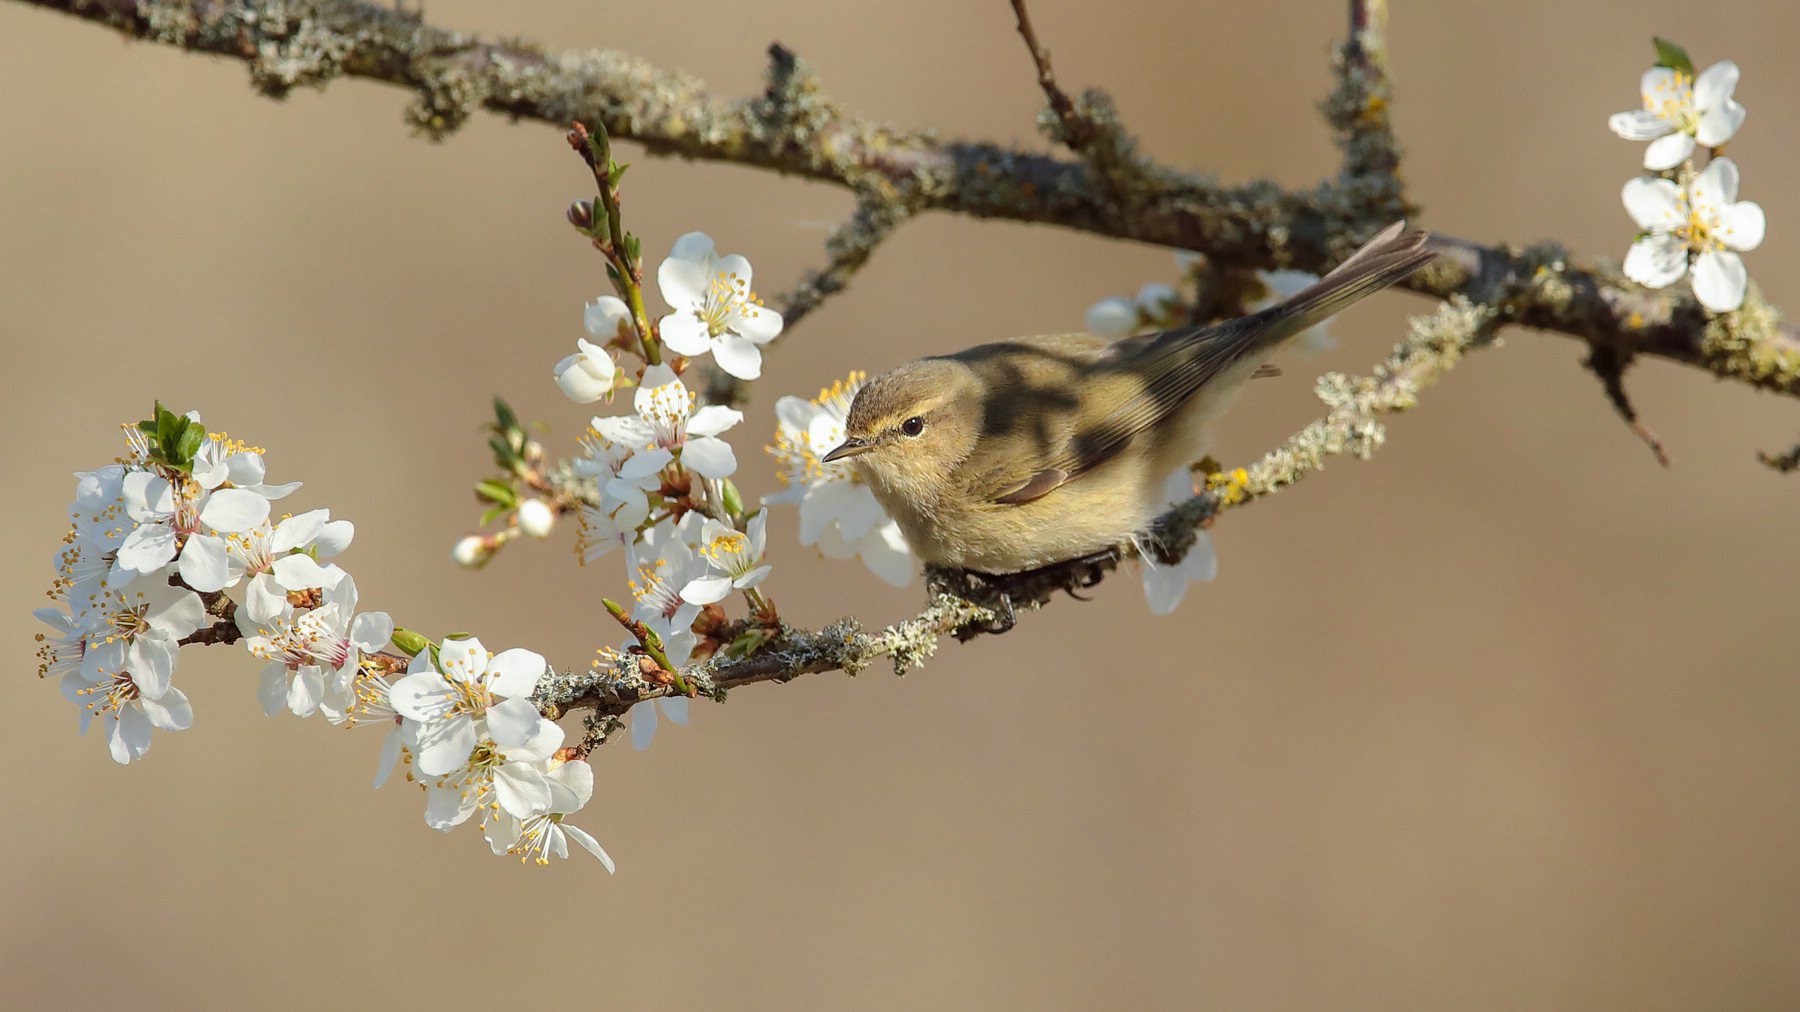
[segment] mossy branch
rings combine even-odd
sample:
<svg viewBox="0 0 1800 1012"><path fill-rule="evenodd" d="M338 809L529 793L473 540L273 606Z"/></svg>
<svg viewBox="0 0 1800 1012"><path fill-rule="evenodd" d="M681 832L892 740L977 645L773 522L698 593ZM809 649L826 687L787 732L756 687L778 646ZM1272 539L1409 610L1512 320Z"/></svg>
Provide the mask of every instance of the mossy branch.
<svg viewBox="0 0 1800 1012"><path fill-rule="evenodd" d="M1202 252L1219 265L1249 269L1290 267L1319 273L1405 209L1393 170L1398 157L1387 119L1388 85L1380 0L1352 4L1352 38L1339 58L1339 86L1326 105L1347 154L1340 178L1308 190L1285 190L1268 180L1224 187L1201 175L1149 163L1132 150L1102 94L1085 92L1076 111L1090 128L1122 138L1105 174L1095 172L1091 139L1084 160L1055 158L993 143L942 140L930 130L905 130L845 111L825 95L809 67L786 49L773 47L769 86L763 95L737 101L714 98L693 78L618 52L557 53L524 41L494 42L432 26L413 13L356 0L15 0L110 26L132 37L244 62L257 89L273 97L347 76L397 85L415 93L407 120L428 137L446 137L478 110L555 124L603 122L613 136L641 143L653 154L742 164L844 185L866 199L898 201L910 208L1037 223ZM1441 267L1409 279L1403 287L1444 300L1459 295L1480 303L1496 288L1519 290L1496 310L1496 321L1553 331L1633 357L1649 356L1682 363L1759 388L1800 397L1800 336L1767 303L1713 319L1688 294L1641 289L1610 269L1532 259L1510 248L1445 238Z"/></svg>

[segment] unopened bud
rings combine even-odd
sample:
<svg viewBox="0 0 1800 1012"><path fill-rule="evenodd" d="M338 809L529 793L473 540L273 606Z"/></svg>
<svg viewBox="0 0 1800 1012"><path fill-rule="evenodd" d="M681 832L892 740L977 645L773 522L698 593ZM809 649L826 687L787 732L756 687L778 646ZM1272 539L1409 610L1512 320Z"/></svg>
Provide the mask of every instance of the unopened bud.
<svg viewBox="0 0 1800 1012"><path fill-rule="evenodd" d="M554 510L540 498L530 498L519 505L517 512L517 520L520 531L530 537L540 539L547 538L554 528L556 517Z"/></svg>
<svg viewBox="0 0 1800 1012"><path fill-rule="evenodd" d="M461 539L453 546L452 557L457 564L469 568L478 568L486 564L494 555L497 545L491 537L471 534Z"/></svg>
<svg viewBox="0 0 1800 1012"><path fill-rule="evenodd" d="M577 200L570 205L567 212L567 218L570 224L577 229L586 231L593 227L593 211L592 202L585 200Z"/></svg>

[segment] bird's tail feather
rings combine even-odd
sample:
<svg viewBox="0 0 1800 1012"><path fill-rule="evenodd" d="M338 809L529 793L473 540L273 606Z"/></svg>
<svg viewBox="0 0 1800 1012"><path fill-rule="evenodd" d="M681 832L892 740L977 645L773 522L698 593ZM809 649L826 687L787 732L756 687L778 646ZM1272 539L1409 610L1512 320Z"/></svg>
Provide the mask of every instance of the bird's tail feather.
<svg viewBox="0 0 1800 1012"><path fill-rule="evenodd" d="M1259 325L1246 329L1262 338L1255 343L1264 347L1273 346L1321 322L1355 302L1405 278L1438 255L1425 245L1430 234L1424 229L1407 229L1403 220L1390 225L1317 282L1249 319Z"/></svg>

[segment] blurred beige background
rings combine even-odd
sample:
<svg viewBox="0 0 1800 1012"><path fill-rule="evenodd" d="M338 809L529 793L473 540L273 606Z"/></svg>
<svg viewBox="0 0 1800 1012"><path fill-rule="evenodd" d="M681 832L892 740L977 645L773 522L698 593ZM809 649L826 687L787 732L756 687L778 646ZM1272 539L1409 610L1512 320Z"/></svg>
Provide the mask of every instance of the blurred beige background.
<svg viewBox="0 0 1800 1012"><path fill-rule="evenodd" d="M1216 528L1222 576L1158 622L1126 578L896 680L881 669L746 689L636 754L621 742L596 755L600 790L582 819L620 861L616 879L584 859L539 870L492 858L474 829L432 834L407 788L367 789L379 738L259 714L253 663L238 650L186 651L179 675L199 718L132 768L118 768L34 667L32 636L76 470L107 462L155 396L268 448L274 479L307 482L288 507L327 506L359 527L348 557L366 602L421 630L469 629L574 666L614 637L597 599L623 589L618 565L573 566L568 531L473 574L452 568L447 548L478 514L467 487L487 466L478 428L496 391L568 444L587 416L548 381L604 276L560 217L585 180L553 129L483 116L441 147L407 137L396 90L347 81L276 104L251 96L242 66L139 44L45 11L0 3L0 327L11 570L0 612L17 679L0 885L0 976L10 1008L572 1007L786 1009L1787 1009L1800 1005L1800 684L1792 650L1799 485L1754 463L1800 434L1797 405L1653 362L1630 374L1637 403L1677 460L1664 472L1614 416L1567 339L1515 331L1432 390L1371 463L1345 462ZM1748 267L1776 301L1800 305L1800 196L1793 189L1796 14L1762 3L1465 4L1397 4L1392 43L1408 177L1432 227L1491 242L1560 237L1583 259L1622 256L1633 230L1616 197L1642 151L1605 130L1605 115L1632 105L1653 32L1741 65L1748 123L1731 150L1772 224ZM491 4L437 0L432 22L571 48L613 46L702 75L722 95L752 92L772 39L814 61L832 95L872 116L1032 146L1039 96L1005 3ZM1341 5L1038 1L1035 16L1066 85L1110 88L1150 152L1175 164L1305 186L1335 167L1317 114ZM1092 300L1173 276L1169 251L937 214L909 226L777 355L738 440L746 488L768 492L771 403L845 373L1013 334L1076 328ZM630 151L629 222L657 254L692 227L751 257L767 294L815 264L846 194L745 169L654 161ZM1315 415L1311 375L1367 367L1426 303L1394 294L1338 323L1341 349L1258 388L1227 425L1223 459L1241 462ZM776 514L774 595L795 622L898 618L920 598L796 547L792 512Z"/></svg>

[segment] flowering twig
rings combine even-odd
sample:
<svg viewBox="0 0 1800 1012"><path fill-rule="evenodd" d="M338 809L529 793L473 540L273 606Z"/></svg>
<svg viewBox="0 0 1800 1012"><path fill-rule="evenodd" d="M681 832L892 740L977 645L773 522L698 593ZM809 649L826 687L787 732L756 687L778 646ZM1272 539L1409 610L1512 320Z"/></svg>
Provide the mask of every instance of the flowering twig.
<svg viewBox="0 0 1800 1012"><path fill-rule="evenodd" d="M641 353L647 365L661 365L661 351L644 303L641 247L637 237L623 230L618 183L626 167L612 159L610 139L604 125L600 124L591 132L580 122L575 122L567 135L570 146L580 154L594 176L597 190L596 202L587 206L588 222L574 222L583 233L592 237L595 246L607 259L609 277L624 297L640 342Z"/></svg>

